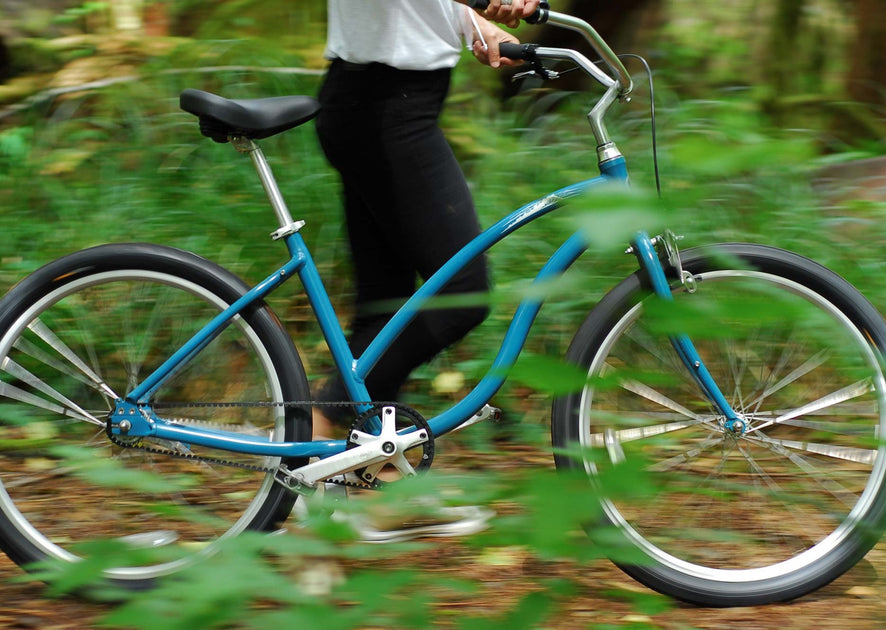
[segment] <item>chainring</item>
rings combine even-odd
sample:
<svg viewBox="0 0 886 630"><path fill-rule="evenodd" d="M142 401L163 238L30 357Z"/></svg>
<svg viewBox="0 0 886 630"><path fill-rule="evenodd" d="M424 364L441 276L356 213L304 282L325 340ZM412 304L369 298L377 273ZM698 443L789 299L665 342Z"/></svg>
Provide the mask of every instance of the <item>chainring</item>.
<svg viewBox="0 0 886 630"><path fill-rule="evenodd" d="M396 403L379 403L361 414L352 425L348 438L348 448L352 448L358 445L356 441L359 436L377 432L377 427L371 427L372 423L377 423L382 414L385 407L391 407L395 408L396 426L398 432L409 427L414 427L416 431L424 432L427 440L409 450L415 452L410 460L406 459L409 469L403 471L398 467L399 472L405 476L412 476L426 472L432 465L435 453L435 441L429 425L422 415L410 407ZM378 479L378 473L384 469L385 464L357 469L354 472L361 482L372 485L384 483L383 479Z"/></svg>

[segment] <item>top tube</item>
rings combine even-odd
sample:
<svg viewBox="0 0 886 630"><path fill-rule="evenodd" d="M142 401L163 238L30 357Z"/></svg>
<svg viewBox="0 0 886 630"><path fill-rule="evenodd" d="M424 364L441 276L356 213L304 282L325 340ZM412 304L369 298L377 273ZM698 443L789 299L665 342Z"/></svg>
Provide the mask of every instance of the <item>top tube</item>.
<svg viewBox="0 0 886 630"><path fill-rule="evenodd" d="M601 164L599 177L568 186L516 210L487 229L454 256L430 278L419 289L396 313L355 362L353 375L343 374L344 379L358 378L362 382L375 364L409 322L420 312L421 308L465 266L492 246L518 229L560 207L565 200L579 195L591 189L608 183L627 182L628 176L624 158L619 157ZM519 305L492 368L468 396L439 416L430 421L432 431L436 436L450 431L477 412L497 391L505 381L505 373L520 354L531 326L542 304L543 298L525 298ZM587 248L587 236L581 232L577 232L561 246L537 275L535 282L541 282L564 272Z"/></svg>
<svg viewBox="0 0 886 630"><path fill-rule="evenodd" d="M624 158L618 158L600 164L601 176L565 187L545 197L522 206L487 229L465 246L424 283L408 301L399 309L355 362L355 372L358 378L363 380L395 339L418 314L422 308L431 299L464 267L497 243L520 228L561 206L564 200L578 195L593 187L609 182L625 182L629 179Z"/></svg>

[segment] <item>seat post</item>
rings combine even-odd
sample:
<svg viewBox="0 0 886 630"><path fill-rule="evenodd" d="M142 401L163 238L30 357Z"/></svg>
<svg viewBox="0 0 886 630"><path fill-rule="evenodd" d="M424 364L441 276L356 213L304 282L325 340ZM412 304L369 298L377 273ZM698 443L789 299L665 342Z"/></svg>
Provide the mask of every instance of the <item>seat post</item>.
<svg viewBox="0 0 886 630"><path fill-rule="evenodd" d="M249 154L258 173L264 189L277 217L279 228L270 235L276 240L297 232L305 225L304 221L294 221L290 213L277 184L269 164L258 144L252 140L241 136L234 136L229 139L238 152Z"/></svg>

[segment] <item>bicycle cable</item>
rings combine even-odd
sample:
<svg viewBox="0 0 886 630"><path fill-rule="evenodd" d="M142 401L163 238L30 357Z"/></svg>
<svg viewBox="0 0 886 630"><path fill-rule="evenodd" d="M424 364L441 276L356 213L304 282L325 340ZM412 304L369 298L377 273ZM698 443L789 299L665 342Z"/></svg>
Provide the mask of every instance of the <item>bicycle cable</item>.
<svg viewBox="0 0 886 630"><path fill-rule="evenodd" d="M658 154L657 131L655 101L655 95L654 82L650 65L646 59L639 54L631 53L625 53L617 56L621 59L634 59L639 61L643 66L647 74L650 95L649 100L649 114L651 125L652 152L654 175L657 194L660 198L662 196ZM603 60L598 60L593 63L601 67L605 67ZM572 68L560 72L560 76L578 68Z"/></svg>
<svg viewBox="0 0 886 630"><path fill-rule="evenodd" d="M644 67L647 75L650 94L649 101L649 112L651 125L652 147L653 165L656 188L658 196L662 197L658 155L656 117L654 84L651 67L645 58L637 54L631 53L617 55L621 59L632 59L639 60Z"/></svg>

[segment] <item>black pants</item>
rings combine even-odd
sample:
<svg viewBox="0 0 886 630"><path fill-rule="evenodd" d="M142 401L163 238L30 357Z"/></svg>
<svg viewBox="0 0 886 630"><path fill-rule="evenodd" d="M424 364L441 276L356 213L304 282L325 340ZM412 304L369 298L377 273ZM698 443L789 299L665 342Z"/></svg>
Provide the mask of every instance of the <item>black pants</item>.
<svg viewBox="0 0 886 630"><path fill-rule="evenodd" d="M319 95L322 107L316 126L323 150L331 164L340 172L343 185L346 221L356 277L356 312L348 342L357 358L405 299L415 291L417 278L427 279L454 254L481 231L466 180L437 123L448 90L451 70L403 71L379 64L357 65L336 61L331 67ZM407 328L369 374L365 382L373 400L393 400L412 369L425 362L479 324L488 315L486 306L472 304L466 307L424 310ZM484 294L490 289L485 258L478 258L457 275L443 291L447 294ZM339 379L332 379L316 397L320 400L350 400Z"/></svg>

